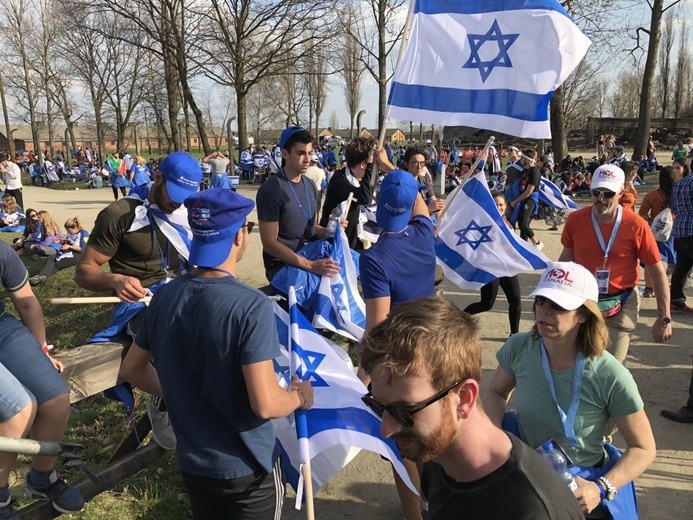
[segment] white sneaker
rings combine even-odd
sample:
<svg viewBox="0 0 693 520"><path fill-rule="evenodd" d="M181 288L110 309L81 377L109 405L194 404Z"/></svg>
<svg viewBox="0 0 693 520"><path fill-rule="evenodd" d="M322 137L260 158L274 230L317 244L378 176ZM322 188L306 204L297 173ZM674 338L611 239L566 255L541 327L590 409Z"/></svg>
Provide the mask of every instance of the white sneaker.
<svg viewBox="0 0 693 520"><path fill-rule="evenodd" d="M160 410L161 398L156 396L152 396L146 405L146 409L152 428L152 438L160 447L166 450L175 450L177 442L170 420L168 412Z"/></svg>
<svg viewBox="0 0 693 520"><path fill-rule="evenodd" d="M544 246L545 245L541 242L540 242L536 244L535 243L535 247L539 250L543 250Z"/></svg>

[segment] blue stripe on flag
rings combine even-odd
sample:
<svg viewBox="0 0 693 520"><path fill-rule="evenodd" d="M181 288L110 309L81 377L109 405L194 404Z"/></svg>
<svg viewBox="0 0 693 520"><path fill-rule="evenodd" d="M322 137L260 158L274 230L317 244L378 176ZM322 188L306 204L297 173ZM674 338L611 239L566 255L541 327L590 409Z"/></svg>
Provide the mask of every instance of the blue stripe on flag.
<svg viewBox="0 0 693 520"><path fill-rule="evenodd" d="M497 89L477 90L427 86L421 85L409 85L393 81L388 104L394 106L439 112L480 114L487 115L496 115L536 122L547 121L549 103L554 91L541 95L505 89Z"/></svg>
<svg viewBox="0 0 693 520"><path fill-rule="evenodd" d="M458 253L449 247L445 243L440 237L435 237L435 249L436 257L445 263L449 268L453 270L461 277L470 282L479 283L484 285L498 278L497 276L482 270L472 264Z"/></svg>
<svg viewBox="0 0 693 520"><path fill-rule="evenodd" d="M415 13L421 13L430 15L439 14L456 14L471 15L503 11L524 10L543 10L554 11L567 17L570 17L566 11L557 0L439 0L416 0Z"/></svg>

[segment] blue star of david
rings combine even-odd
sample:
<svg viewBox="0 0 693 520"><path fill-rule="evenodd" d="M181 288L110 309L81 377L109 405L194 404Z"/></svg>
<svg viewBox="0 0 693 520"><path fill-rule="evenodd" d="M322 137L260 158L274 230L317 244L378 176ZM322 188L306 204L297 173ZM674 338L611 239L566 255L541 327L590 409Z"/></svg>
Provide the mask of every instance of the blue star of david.
<svg viewBox="0 0 693 520"><path fill-rule="evenodd" d="M327 387L329 386L322 377L321 377L315 372L325 357L325 354L313 351L306 350L297 345L294 345L294 351L301 360L302 361L301 365L297 368L296 373L302 381L310 381L313 387Z"/></svg>
<svg viewBox="0 0 693 520"><path fill-rule="evenodd" d="M475 252L481 244L487 242L493 242L493 239L489 235L490 230L492 229L492 225L486 226L479 226L473 219L468 226L455 232L455 233L459 238L458 242L455 246L459 246L463 244L468 244ZM476 235L477 239L473 239Z"/></svg>
<svg viewBox="0 0 693 520"><path fill-rule="evenodd" d="M468 39L471 49L471 54L468 60L463 66L463 68L478 68L481 76L482 82L485 82L495 67L499 67L512 68L513 66L508 54L508 50L518 38L519 34L502 34L496 19L489 30L486 34L468 34ZM498 55L493 59L489 61L482 61L479 55L480 48L486 43L495 41L498 44Z"/></svg>
<svg viewBox="0 0 693 520"><path fill-rule="evenodd" d="M337 311L341 312L342 311L346 311L346 307L343 302L341 296L344 290L344 284L334 284L332 287L332 293L334 297L334 301L337 307Z"/></svg>

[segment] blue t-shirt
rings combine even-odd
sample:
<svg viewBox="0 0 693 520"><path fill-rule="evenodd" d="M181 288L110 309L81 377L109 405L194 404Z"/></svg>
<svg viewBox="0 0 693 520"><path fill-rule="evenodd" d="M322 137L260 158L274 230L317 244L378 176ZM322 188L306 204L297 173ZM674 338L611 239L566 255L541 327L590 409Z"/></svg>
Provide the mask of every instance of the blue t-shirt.
<svg viewBox="0 0 693 520"><path fill-rule="evenodd" d="M213 479L233 479L261 471L270 472L277 456L273 427L270 421L259 418L252 410L241 366L274 359L279 353L278 340L272 306L266 296L232 277L204 278L186 274L161 287L155 294L136 339L140 347L151 352L163 390L172 425L177 438L177 461L181 471Z"/></svg>
<svg viewBox="0 0 693 520"><path fill-rule="evenodd" d="M0 281L3 287L9 292L15 292L22 288L26 283L28 279L28 273L26 268L18 255L7 243L0 241ZM0 299L0 315L4 314L5 310L4 299Z"/></svg>
<svg viewBox="0 0 693 520"><path fill-rule="evenodd" d="M434 295L435 270L436 260L434 246L433 223L425 216L420 215L411 219L407 227L398 233L383 233L375 245L361 254L360 263L360 278L365 299L391 297L391 309L407 300Z"/></svg>

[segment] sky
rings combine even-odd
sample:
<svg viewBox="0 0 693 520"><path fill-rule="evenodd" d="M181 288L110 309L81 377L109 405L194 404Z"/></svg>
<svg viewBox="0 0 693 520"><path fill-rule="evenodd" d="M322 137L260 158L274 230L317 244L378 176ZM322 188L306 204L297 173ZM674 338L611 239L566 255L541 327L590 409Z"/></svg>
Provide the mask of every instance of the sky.
<svg viewBox="0 0 693 520"><path fill-rule="evenodd" d="M650 12L645 0L623 0L620 4L620 8L614 11L614 27L609 27L609 31L617 31L619 36L626 35L622 40L621 48L635 47L635 39L631 40L629 35L635 35L635 28L642 25L649 26ZM347 128L349 124L349 116L343 100L342 84L340 76L336 74L330 81L328 98L325 110L321 116L321 127L326 127L331 113L336 111L341 128ZM365 72L362 87L362 108L367 110L362 123L369 128L377 128L378 96L378 90L377 85L369 75ZM594 47L592 51L607 54L607 66L601 72L606 78L615 77L625 68L633 66L633 62L626 51L617 49L601 48ZM689 30L690 46L693 50L693 0L688 0L683 2L678 21L687 20L692 24ZM665 5L669 5L671 1L665 0ZM616 55L616 60L611 59L612 54ZM647 45L646 36L642 41ZM592 56L588 54L587 60Z"/></svg>

